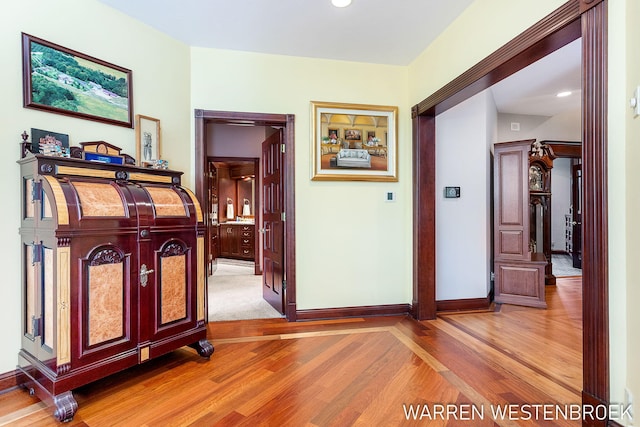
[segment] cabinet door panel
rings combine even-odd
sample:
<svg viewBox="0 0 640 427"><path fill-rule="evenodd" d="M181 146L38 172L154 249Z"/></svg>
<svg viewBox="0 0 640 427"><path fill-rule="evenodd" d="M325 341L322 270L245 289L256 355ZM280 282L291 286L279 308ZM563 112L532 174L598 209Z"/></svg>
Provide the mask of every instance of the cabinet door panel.
<svg viewBox="0 0 640 427"><path fill-rule="evenodd" d="M112 236L106 241L98 241L94 238L72 239L71 246L72 259L78 259L77 264L72 264L72 275L78 278L79 287L76 292L72 292L71 303L81 308L71 311L79 317L79 323L72 319L71 342L82 343L78 346L72 347L72 366L83 365L99 361L137 348L138 327L136 310L138 297L133 279L138 275L133 271L133 266L137 265L137 254L128 252L124 249L135 247L135 234L128 235Z"/></svg>
<svg viewBox="0 0 640 427"><path fill-rule="evenodd" d="M148 253L152 258L148 265L152 265L154 272L148 275L148 283L142 292L143 298L143 305L149 308L147 315L151 321L148 329L143 330L142 342L160 340L195 328L197 324L196 278L193 274L197 269L197 249L188 243L195 241L193 232L176 233L175 231L170 233L158 232L152 232L151 242L152 250Z"/></svg>

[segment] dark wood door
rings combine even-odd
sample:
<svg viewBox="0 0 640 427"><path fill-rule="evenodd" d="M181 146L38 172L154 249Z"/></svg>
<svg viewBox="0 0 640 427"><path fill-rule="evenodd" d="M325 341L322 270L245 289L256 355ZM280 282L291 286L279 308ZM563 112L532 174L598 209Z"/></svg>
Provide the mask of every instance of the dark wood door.
<svg viewBox="0 0 640 427"><path fill-rule="evenodd" d="M582 269L582 206L582 173L581 164L580 163L572 165L572 203L573 207L572 230L572 253L573 267Z"/></svg>
<svg viewBox="0 0 640 427"><path fill-rule="evenodd" d="M283 176L282 129L267 138L262 144L262 183L263 201L262 205L263 223L263 257L262 261L263 269L263 296L279 313L284 313L284 237Z"/></svg>
<svg viewBox="0 0 640 427"><path fill-rule="evenodd" d="M206 233L208 245L207 264L208 276L212 275L217 270L217 259L219 255L218 240L218 199L217 176L217 169L212 161L208 161L208 199L209 203L207 212L209 216L206 226Z"/></svg>

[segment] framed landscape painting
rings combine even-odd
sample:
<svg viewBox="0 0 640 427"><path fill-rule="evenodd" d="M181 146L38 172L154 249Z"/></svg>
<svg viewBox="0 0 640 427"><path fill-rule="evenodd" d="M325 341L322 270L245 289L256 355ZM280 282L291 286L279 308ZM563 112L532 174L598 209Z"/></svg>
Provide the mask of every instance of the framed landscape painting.
<svg viewBox="0 0 640 427"><path fill-rule="evenodd" d="M398 181L397 166L398 161L397 150L397 121L398 107L391 106L334 103L312 101L312 145L313 167L312 180L371 181Z"/></svg>
<svg viewBox="0 0 640 427"><path fill-rule="evenodd" d="M130 70L89 56L27 34L22 33L23 60L23 102L24 107L132 128L133 124L132 97L132 74Z"/></svg>

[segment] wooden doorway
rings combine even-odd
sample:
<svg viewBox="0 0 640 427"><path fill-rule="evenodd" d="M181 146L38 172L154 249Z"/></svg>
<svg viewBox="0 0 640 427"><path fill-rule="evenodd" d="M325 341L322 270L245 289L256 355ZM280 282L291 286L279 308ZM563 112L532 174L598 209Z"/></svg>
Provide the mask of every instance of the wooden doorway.
<svg viewBox="0 0 640 427"><path fill-rule="evenodd" d="M219 123L224 124L240 124L246 126L267 126L281 129L283 145L282 155L283 177L283 210L286 215L283 228L284 254L284 280L286 280L286 289L284 289L284 315L290 321L295 321L297 317L296 308L295 242L294 155L294 116L281 114L249 113L202 110L195 110L195 183L196 195L203 206L208 206L207 175L208 171L207 156L207 125ZM204 212L206 224L210 221L209 212ZM207 241L211 238L207 235Z"/></svg>
<svg viewBox="0 0 640 427"><path fill-rule="evenodd" d="M607 58L607 0L571 0L460 76L412 108L413 128L414 195L414 278L413 315L419 319L431 319L436 317L435 282L435 238L436 234L435 201L437 194L435 186L435 120L436 116L568 43L582 37L582 127L583 131L582 200L583 306L583 404L607 405L609 400L608 249L607 220Z"/></svg>

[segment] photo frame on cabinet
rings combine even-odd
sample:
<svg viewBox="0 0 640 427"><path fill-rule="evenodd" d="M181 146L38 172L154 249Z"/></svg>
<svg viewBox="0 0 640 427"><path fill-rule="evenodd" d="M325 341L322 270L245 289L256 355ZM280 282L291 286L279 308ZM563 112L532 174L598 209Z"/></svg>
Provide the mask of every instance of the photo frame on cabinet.
<svg viewBox="0 0 640 427"><path fill-rule="evenodd" d="M156 161L161 159L161 131L160 120L155 118L143 115L136 115L136 161L138 166L152 166Z"/></svg>
<svg viewBox="0 0 640 427"><path fill-rule="evenodd" d="M398 181L397 166L397 138L398 126L397 121L398 107L394 106L336 103L311 101L312 119L312 180L355 181ZM333 140L326 136L334 134L343 136ZM367 141L363 141L362 135L367 135ZM368 135L375 135L371 139Z"/></svg>
<svg viewBox="0 0 640 427"><path fill-rule="evenodd" d="M27 34L22 33L23 67L23 107L131 128L133 127L132 97L132 74L130 70Z"/></svg>

